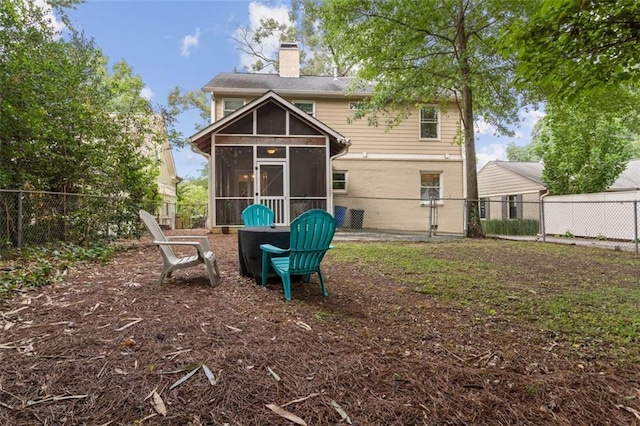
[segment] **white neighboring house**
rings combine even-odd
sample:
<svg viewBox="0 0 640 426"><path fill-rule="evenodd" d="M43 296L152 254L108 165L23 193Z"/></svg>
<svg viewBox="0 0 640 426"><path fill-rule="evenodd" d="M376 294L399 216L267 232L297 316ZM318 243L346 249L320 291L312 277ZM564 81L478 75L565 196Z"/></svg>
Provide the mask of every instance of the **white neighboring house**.
<svg viewBox="0 0 640 426"><path fill-rule="evenodd" d="M626 168L612 185L604 192L596 193L547 196L547 189L542 179L543 164L535 162L490 161L478 173L478 183L482 219L544 219L544 233L548 235L562 235L569 231L575 236L593 238L601 236L611 239L635 239L634 223L637 219L634 207L640 208L640 158L629 161ZM541 201L544 201L544 211L540 211Z"/></svg>

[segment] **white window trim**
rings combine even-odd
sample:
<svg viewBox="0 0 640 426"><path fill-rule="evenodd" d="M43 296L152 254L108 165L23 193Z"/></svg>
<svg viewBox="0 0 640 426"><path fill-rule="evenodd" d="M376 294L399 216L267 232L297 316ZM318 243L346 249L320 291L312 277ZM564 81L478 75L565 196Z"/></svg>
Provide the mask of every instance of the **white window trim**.
<svg viewBox="0 0 640 426"><path fill-rule="evenodd" d="M440 206L444 205L443 197L444 189L444 172L442 171L420 170L419 174L438 174L440 183L439 188L439 197L435 204L436 206ZM430 207L430 200L420 200L420 207ZM422 185L420 181L419 189L422 190Z"/></svg>
<svg viewBox="0 0 640 426"><path fill-rule="evenodd" d="M424 105L419 109L418 126L418 136L419 140L428 140L432 141L441 139L441 113L437 105ZM423 122L422 117L422 110L425 108L435 108L436 112L437 122L437 127L436 131L437 135L435 138L423 138L422 136L421 127Z"/></svg>
<svg viewBox="0 0 640 426"><path fill-rule="evenodd" d="M300 108L295 104L311 104L312 106L312 111L311 116L315 117L316 115L316 105L315 101L307 100L295 100L292 102L296 107Z"/></svg>
<svg viewBox="0 0 640 426"><path fill-rule="evenodd" d="M335 193L342 194L346 194L348 191L348 171L344 170L333 170L332 173L332 192ZM344 175L345 189L333 189L333 174L335 173L343 173Z"/></svg>
<svg viewBox="0 0 640 426"><path fill-rule="evenodd" d="M236 110L232 111L231 111L227 114L225 114L226 108L226 102L229 101L241 101L244 107L245 104L246 106L246 99L244 98L223 98L222 101L222 117L224 117L230 114Z"/></svg>

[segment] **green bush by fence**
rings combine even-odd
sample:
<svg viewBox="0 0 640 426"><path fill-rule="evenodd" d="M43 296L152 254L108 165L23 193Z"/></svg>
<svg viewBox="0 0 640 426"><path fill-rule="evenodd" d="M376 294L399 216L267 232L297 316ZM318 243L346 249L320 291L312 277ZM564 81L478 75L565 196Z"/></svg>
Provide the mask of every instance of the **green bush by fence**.
<svg viewBox="0 0 640 426"><path fill-rule="evenodd" d="M483 229L486 234L507 235L536 235L539 231L539 221L532 219L493 219L489 220L483 220L482 223Z"/></svg>

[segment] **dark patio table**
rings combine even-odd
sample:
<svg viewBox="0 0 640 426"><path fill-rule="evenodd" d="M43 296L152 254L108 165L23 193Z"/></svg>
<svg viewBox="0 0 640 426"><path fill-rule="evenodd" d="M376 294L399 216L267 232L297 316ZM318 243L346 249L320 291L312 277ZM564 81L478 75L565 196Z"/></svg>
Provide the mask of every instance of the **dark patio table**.
<svg viewBox="0 0 640 426"><path fill-rule="evenodd" d="M258 284L261 284L262 272L262 252L260 248L260 244L270 244L285 249L289 249L290 239L290 227L276 226L278 227L246 227L238 228L238 241L239 271L240 275L254 278ZM270 271L269 278L274 278L278 276L274 272Z"/></svg>

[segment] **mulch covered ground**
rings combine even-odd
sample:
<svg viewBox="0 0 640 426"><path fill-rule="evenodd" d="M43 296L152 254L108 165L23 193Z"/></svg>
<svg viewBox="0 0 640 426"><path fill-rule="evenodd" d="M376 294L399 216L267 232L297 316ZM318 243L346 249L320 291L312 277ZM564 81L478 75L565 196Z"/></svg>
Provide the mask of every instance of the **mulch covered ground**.
<svg viewBox="0 0 640 426"><path fill-rule="evenodd" d="M640 424L640 378L638 366L613 366L601 360L568 358L552 335L439 302L403 283L401 278L328 260L323 263L330 295L323 299L315 276L311 285L293 284L293 301L285 303L281 285L272 282L264 289L238 274L236 235L209 235L225 280L219 287L210 288L203 267L181 270L161 286L156 283L162 260L148 238L132 243L107 265L81 265L69 270L63 282L26 294L3 307L0 328L0 424L5 425L290 425L304 421L309 425L619 425ZM195 373L185 381L177 382L196 367ZM299 417L286 420L287 412Z"/></svg>

